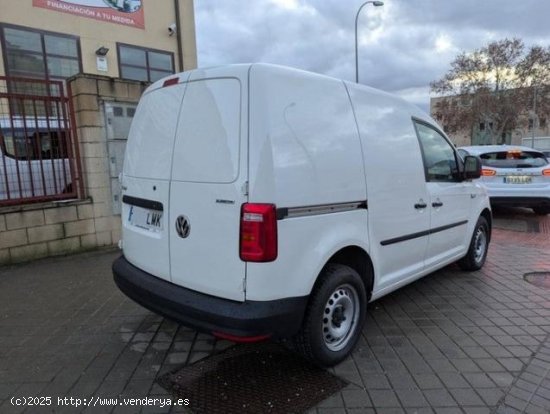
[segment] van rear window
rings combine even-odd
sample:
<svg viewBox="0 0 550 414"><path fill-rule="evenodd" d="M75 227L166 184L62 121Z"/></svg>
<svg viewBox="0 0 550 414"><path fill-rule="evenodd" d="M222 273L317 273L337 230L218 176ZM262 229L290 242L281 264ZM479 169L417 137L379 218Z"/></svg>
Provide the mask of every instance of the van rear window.
<svg viewBox="0 0 550 414"><path fill-rule="evenodd" d="M124 168L125 174L134 177L170 180L172 155L179 108L184 95L185 86L180 84L167 88L162 88L145 94L141 99L133 119L129 134L129 143L125 156Z"/></svg>
<svg viewBox="0 0 550 414"><path fill-rule="evenodd" d="M534 168L548 165L548 161L542 153L533 151L510 150L512 151L500 151L481 154L480 157L483 165L485 166L497 168Z"/></svg>
<svg viewBox="0 0 550 414"><path fill-rule="evenodd" d="M205 183L230 183L237 179L239 172L239 159L241 116L241 93L239 80L234 78L194 80L188 83L179 118L176 142L174 148L174 163L172 173L172 180Z"/></svg>

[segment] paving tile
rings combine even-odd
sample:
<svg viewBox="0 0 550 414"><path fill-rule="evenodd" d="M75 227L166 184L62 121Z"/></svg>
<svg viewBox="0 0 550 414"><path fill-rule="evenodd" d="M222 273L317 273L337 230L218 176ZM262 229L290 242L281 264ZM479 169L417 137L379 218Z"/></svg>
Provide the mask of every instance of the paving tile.
<svg viewBox="0 0 550 414"><path fill-rule="evenodd" d="M473 389L486 388L491 388L495 387L494 382L484 373L462 373L463 376Z"/></svg>
<svg viewBox="0 0 550 414"><path fill-rule="evenodd" d="M424 390L423 393L425 397L428 401L432 407L452 407L457 406L456 402L448 391L444 389L437 389L435 390Z"/></svg>
<svg viewBox="0 0 550 414"><path fill-rule="evenodd" d="M358 389L349 390L345 389L341 393L343 398L344 404L346 408L354 408L369 407L373 407L372 403L370 399L366 390Z"/></svg>
<svg viewBox="0 0 550 414"><path fill-rule="evenodd" d="M467 358L462 358L460 359L454 359L450 360L450 361L459 373L466 373L481 372L481 368L474 362L474 360Z"/></svg>
<svg viewBox="0 0 550 414"><path fill-rule="evenodd" d="M505 395L503 390L499 388L482 388L480 389L476 389L477 394L481 397L485 404L486 405L491 407L495 407L503 397Z"/></svg>
<svg viewBox="0 0 550 414"><path fill-rule="evenodd" d="M532 396L529 402L530 403L534 405L538 406L547 410L550 412L550 396L546 396L549 398L547 398L534 394L536 395Z"/></svg>
<svg viewBox="0 0 550 414"><path fill-rule="evenodd" d="M19 386L22 384L18 383L13 382L15 383L0 383L0 400L10 399L9 398L14 395L14 393Z"/></svg>
<svg viewBox="0 0 550 414"><path fill-rule="evenodd" d="M449 389L449 391L453 397L458 403L461 407L470 406L483 406L484 402L481 399L472 388L458 388L456 389Z"/></svg>
<svg viewBox="0 0 550 414"><path fill-rule="evenodd" d="M373 405L377 409L377 413L379 408L402 407L398 400L394 391L390 390L379 390L373 389L375 390L367 390Z"/></svg>
<svg viewBox="0 0 550 414"><path fill-rule="evenodd" d="M377 414L404 414L405 412L406 411L400 408L390 408L380 407L382 408L377 408L376 411Z"/></svg>
<svg viewBox="0 0 550 414"><path fill-rule="evenodd" d="M492 372L490 373L499 372L505 372L506 370L498 361L497 359L491 358L481 358L475 360L479 367L485 372Z"/></svg>
<svg viewBox="0 0 550 414"><path fill-rule="evenodd" d="M462 414L463 412L460 408L456 407L435 407L435 412L438 414Z"/></svg>
<svg viewBox="0 0 550 414"><path fill-rule="evenodd" d="M387 378L384 374L363 374L362 376L364 385L368 389L391 389L391 386Z"/></svg>
<svg viewBox="0 0 550 414"><path fill-rule="evenodd" d="M546 409L530 403L525 407L524 412L528 414L548 414L548 410L546 410Z"/></svg>
<svg viewBox="0 0 550 414"><path fill-rule="evenodd" d="M444 384L448 388L469 388L470 386L463 376L459 373L453 372L443 372L438 374L439 377Z"/></svg>
<svg viewBox="0 0 550 414"><path fill-rule="evenodd" d="M529 402L523 399L519 398L518 398L510 394L509 394L505 396L504 401L504 405L520 410L520 411L525 409L525 408L528 403Z"/></svg>
<svg viewBox="0 0 550 414"><path fill-rule="evenodd" d="M422 407L426 407L428 404L422 393L419 389L402 389L398 388L394 390L404 408Z"/></svg>
<svg viewBox="0 0 550 414"><path fill-rule="evenodd" d="M413 376L405 372L395 371L387 372L386 375L393 389L404 388L410 389L416 387L416 384L414 380Z"/></svg>
<svg viewBox="0 0 550 414"><path fill-rule="evenodd" d="M443 384L435 374L412 374L417 384L420 389L436 389L443 388Z"/></svg>
<svg viewBox="0 0 550 414"><path fill-rule="evenodd" d="M464 412L467 414L489 414L491 413L491 409L488 407L480 406L482 407L463 407Z"/></svg>
<svg viewBox="0 0 550 414"><path fill-rule="evenodd" d="M405 408L405 412L408 414L432 414L435 412L434 411L431 407L425 406L427 407L421 407Z"/></svg>

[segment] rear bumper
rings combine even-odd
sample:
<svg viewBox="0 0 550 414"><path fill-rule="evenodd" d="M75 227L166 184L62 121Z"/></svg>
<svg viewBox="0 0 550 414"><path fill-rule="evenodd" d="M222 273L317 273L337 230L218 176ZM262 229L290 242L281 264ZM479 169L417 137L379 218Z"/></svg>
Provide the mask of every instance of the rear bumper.
<svg viewBox="0 0 550 414"><path fill-rule="evenodd" d="M537 206L550 205L550 185L543 185L539 184L533 185L528 184L516 185L495 185L485 184L492 205L500 205L517 206L532 207Z"/></svg>
<svg viewBox="0 0 550 414"><path fill-rule="evenodd" d="M143 271L129 263L122 255L113 264L112 268L115 282L121 291L136 302L154 312L174 320L186 326L205 332L212 333L216 332L239 337L253 337L257 336L288 337L294 335L300 328L309 296L291 298L269 301L253 301L237 302L208 295L187 289L163 280Z"/></svg>
<svg viewBox="0 0 550 414"><path fill-rule="evenodd" d="M492 205L501 206L531 207L535 207L550 206L550 196L546 197L520 196L490 196L490 201Z"/></svg>

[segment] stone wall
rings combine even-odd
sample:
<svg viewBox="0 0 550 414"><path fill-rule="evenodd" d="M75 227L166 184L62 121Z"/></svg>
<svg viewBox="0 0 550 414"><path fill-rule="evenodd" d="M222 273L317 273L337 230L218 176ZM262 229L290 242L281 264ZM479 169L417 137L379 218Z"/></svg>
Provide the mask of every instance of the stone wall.
<svg viewBox="0 0 550 414"><path fill-rule="evenodd" d="M117 245L120 238L120 216L113 213L113 200L111 188L105 120L103 109L105 102L137 103L146 85L142 83L91 75L79 75L68 80L72 95L79 145L84 189L84 193L80 200L74 200L5 207L0 208L0 264L7 264L104 247Z"/></svg>

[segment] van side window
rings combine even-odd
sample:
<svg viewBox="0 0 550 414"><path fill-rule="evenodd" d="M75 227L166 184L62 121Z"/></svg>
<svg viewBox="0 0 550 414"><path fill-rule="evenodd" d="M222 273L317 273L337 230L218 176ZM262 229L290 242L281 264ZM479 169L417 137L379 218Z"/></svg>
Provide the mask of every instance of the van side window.
<svg viewBox="0 0 550 414"><path fill-rule="evenodd" d="M458 172L459 171L454 149L445 137L432 127L420 122L414 121L416 131L421 147L427 181L434 182L432 181L452 182L457 180Z"/></svg>

